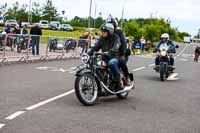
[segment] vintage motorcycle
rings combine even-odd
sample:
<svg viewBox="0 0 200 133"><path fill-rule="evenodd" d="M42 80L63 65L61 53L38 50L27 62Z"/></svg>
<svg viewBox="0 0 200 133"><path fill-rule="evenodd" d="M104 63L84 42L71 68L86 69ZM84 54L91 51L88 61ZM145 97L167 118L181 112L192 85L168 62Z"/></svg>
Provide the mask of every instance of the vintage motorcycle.
<svg viewBox="0 0 200 133"><path fill-rule="evenodd" d="M133 80L134 82L133 74L129 74L131 82L130 86L125 86L124 83L125 79L123 74L121 72L121 82L123 86L123 90L116 90L117 86L114 85L113 78L112 74L109 67L108 67L106 62L103 60L105 56L109 56L108 55L107 53L94 53L91 57L86 54L82 55L82 60L83 64L77 67L76 71L77 70L75 82L75 92L77 97L82 104L86 106L90 106L95 105L98 100L99 97L103 97L115 95L119 98L121 99L125 99L127 98L130 91L135 88L134 84Z"/></svg>

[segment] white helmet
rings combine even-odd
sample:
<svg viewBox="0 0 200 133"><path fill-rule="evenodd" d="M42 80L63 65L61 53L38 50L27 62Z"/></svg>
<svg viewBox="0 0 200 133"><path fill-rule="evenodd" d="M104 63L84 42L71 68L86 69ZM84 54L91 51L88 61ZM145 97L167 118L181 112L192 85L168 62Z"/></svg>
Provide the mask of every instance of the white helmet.
<svg viewBox="0 0 200 133"><path fill-rule="evenodd" d="M161 39L166 38L168 41L169 39L169 34L165 33L161 35Z"/></svg>

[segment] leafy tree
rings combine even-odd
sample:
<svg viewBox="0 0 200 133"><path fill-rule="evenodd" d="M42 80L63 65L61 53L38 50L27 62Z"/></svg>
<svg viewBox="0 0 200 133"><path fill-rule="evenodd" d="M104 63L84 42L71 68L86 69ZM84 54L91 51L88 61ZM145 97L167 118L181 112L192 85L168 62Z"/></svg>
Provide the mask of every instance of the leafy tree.
<svg viewBox="0 0 200 133"><path fill-rule="evenodd" d="M53 6L52 0L47 0L46 4L44 6L43 4L42 11L42 19L50 21L57 20L58 20L58 13L56 7Z"/></svg>

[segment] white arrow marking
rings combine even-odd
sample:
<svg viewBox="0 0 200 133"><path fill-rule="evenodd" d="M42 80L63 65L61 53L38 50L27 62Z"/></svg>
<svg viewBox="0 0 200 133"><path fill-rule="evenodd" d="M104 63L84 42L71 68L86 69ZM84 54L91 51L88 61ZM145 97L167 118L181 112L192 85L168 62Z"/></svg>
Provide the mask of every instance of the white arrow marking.
<svg viewBox="0 0 200 133"><path fill-rule="evenodd" d="M170 81L177 80L180 79L175 77L178 76L178 73L174 73L170 75L167 80Z"/></svg>

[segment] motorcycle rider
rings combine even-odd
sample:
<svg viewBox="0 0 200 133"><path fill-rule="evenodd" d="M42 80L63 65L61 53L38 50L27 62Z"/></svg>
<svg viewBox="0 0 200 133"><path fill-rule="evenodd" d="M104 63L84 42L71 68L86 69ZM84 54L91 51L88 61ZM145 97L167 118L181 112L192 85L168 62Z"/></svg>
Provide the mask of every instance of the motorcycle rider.
<svg viewBox="0 0 200 133"><path fill-rule="evenodd" d="M157 46L156 47L155 53L156 52L157 52L157 56L158 55L155 60L155 69L158 70L158 65L159 67L160 61L159 54L160 48L167 46L168 47L168 51L171 53L176 53L176 48L174 44L170 39L169 41L169 34L165 33L161 35L161 40ZM174 59L173 55L170 55L170 59L169 63L172 67L173 69L174 65Z"/></svg>
<svg viewBox="0 0 200 133"><path fill-rule="evenodd" d="M115 86L117 85L116 89L118 89L115 91L123 89L122 88L122 85L120 81L120 67L119 69L120 61L120 51L119 49L121 45L120 39L118 35L114 34L114 27L113 25L109 23L106 23L101 26L101 30L103 34L100 38L96 45L91 49L88 53L89 56L94 55L92 54L96 51L102 50L102 52L108 52L109 56L110 57L105 57L104 61L107 63L110 68L113 75L114 81L113 81Z"/></svg>
<svg viewBox="0 0 200 133"><path fill-rule="evenodd" d="M109 23L113 24L114 28L114 33L118 35L120 39L121 45L119 49L120 51L120 67L124 74L125 78L125 85L128 85L126 86L130 85L129 73L127 65L128 60L125 59L129 59L125 56L131 56L125 52L127 52L127 42L125 36L125 32L124 34L123 30L118 28L118 24L117 20L110 15L107 19L106 22Z"/></svg>

